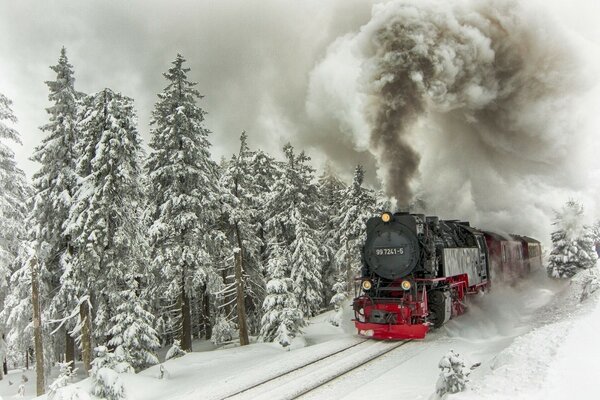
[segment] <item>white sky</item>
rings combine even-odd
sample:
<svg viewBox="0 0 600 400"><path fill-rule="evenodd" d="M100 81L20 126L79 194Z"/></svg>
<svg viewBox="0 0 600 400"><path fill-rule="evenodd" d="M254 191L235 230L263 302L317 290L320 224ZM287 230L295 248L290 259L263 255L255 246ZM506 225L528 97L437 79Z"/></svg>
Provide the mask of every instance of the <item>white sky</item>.
<svg viewBox="0 0 600 400"><path fill-rule="evenodd" d="M179 51L187 58L192 69L191 78L199 83L198 88L206 97L200 105L208 112L207 125L213 132L212 137L214 159L235 152L240 132L245 129L249 132L251 145L277 154L282 145L289 140L308 151L319 166L325 158L331 158L349 172L358 161L366 164L369 173L375 175L367 153L359 153L331 127L317 126L306 118L305 104L309 73L324 55L328 45L341 35L356 31L369 20L371 4L377 0L310 0L301 2L292 0L152 1L137 0L125 2L116 0L80 2L58 0L41 2L32 0L16 1L0 1L0 91L14 101L13 108L19 120L17 128L23 138L23 147L15 149L18 163L29 177L37 167L28 159L42 135L38 128L47 121L46 107L48 90L43 81L54 79L54 73L48 67L56 63L61 46L67 47L69 59L75 69L77 90L89 93L109 87L135 99L139 117L139 130L147 142L150 114L157 94L166 85L161 75ZM585 39L600 45L600 2L592 0L555 1L539 3L554 9L563 21Z"/></svg>

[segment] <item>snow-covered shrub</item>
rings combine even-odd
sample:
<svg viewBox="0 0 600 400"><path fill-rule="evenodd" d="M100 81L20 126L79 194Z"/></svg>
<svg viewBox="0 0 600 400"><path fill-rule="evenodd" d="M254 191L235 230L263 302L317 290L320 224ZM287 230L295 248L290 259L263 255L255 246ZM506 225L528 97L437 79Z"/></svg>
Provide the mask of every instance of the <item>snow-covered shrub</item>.
<svg viewBox="0 0 600 400"><path fill-rule="evenodd" d="M284 320L279 326L276 332L276 335L275 340L284 348L290 345L294 336L295 335L291 334Z"/></svg>
<svg viewBox="0 0 600 400"><path fill-rule="evenodd" d="M561 210L556 212L556 216L553 224L558 228L551 236L553 247L549 259L547 270L549 276L555 278L572 278L579 270L592 268L596 263L598 257L595 251L594 246L593 234L590 228L584 224L583 206L574 200L569 200Z"/></svg>
<svg viewBox="0 0 600 400"><path fill-rule="evenodd" d="M232 341L236 334L236 326L223 315L220 315L217 320L213 328L211 339L212 343L216 345Z"/></svg>
<svg viewBox="0 0 600 400"><path fill-rule="evenodd" d="M436 386L436 393L439 398L443 398L444 395L448 393L457 393L464 390L468 381L467 377L470 373L465 366L464 361L460 358L458 354L451 350L447 354L443 356L438 365L441 371Z"/></svg>
<svg viewBox="0 0 600 400"><path fill-rule="evenodd" d="M72 369L72 361L67 362L58 362L59 371L59 375L54 382L49 385L48 400L61 400L67 397L62 396L60 389L68 385L72 379L76 374L77 369Z"/></svg>
<svg viewBox="0 0 600 400"><path fill-rule="evenodd" d="M126 398L123 384L118 374L127 372L131 373L135 371L126 360L126 355L121 347L117 347L114 353L109 352L105 346L100 346L95 348L96 356L92 363L91 375L93 382L93 386L92 393L99 398L109 400L123 400Z"/></svg>
<svg viewBox="0 0 600 400"><path fill-rule="evenodd" d="M338 280L333 286L333 290L335 294L331 299L330 304L332 304L334 308L335 313L330 317L330 323L335 326L340 326L341 322L343 318L343 303L347 300L346 287L346 283L340 280Z"/></svg>
<svg viewBox="0 0 600 400"><path fill-rule="evenodd" d="M582 271L576 279L581 286L581 293L579 301L582 302L588 298L591 294L600 289L600 280L599 273L598 269L591 269L586 271Z"/></svg>
<svg viewBox="0 0 600 400"><path fill-rule="evenodd" d="M186 354L186 353L181 347L181 345L180 340L174 340L173 344L166 354L165 360L167 360L180 357Z"/></svg>

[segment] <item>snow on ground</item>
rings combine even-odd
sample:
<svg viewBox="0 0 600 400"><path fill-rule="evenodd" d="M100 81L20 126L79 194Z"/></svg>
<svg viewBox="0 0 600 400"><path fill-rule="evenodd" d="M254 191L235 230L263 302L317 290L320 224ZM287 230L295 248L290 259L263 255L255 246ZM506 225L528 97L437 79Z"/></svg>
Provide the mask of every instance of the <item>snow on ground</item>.
<svg viewBox="0 0 600 400"><path fill-rule="evenodd" d="M467 391L447 396L448 399L534 399L595 398L600 391L600 369L595 362L600 349L596 336L600 329L600 290L580 303L585 276L579 276L571 283L546 279L543 271L538 271L526 282L516 287L495 287L493 291L470 302L468 314L449 322L445 327L428 335L425 340L412 342L394 351L303 397L307 399L388 399L393 398L430 399L439 373L437 365L442 356L452 349L465 359L467 365L482 363L471 374ZM129 400L171 399L182 400L219 398L280 373L357 342L351 319L351 311L346 309L345 326L333 327L328 322L331 313L325 313L313 319L301 337L295 339L291 348L283 349L278 344L255 343L249 346L214 349L209 342L195 342L195 352L163 364L167 375L159 380L159 365L137 374L121 374ZM10 371L8 378L0 382L0 395L4 400L15 399L22 371ZM35 377L31 370L24 373L27 377L25 400L33 397ZM73 384L72 389L88 390L91 382L87 379ZM332 364L326 368L333 369L344 366Z"/></svg>

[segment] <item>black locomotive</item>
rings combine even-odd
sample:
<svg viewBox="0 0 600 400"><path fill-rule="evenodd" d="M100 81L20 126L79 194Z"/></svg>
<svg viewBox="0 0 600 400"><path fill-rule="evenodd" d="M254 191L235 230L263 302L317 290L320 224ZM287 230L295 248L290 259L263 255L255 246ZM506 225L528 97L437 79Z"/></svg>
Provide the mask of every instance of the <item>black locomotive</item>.
<svg viewBox="0 0 600 400"><path fill-rule="evenodd" d="M484 290L490 286L492 278L502 280L524 275L534 265L541 265L540 243L534 239L513 235L502 235L472 228L469 223L456 220L442 220L420 214L398 213L394 214L386 212L380 216L369 219L366 226L367 236L363 251L363 268L359 280L361 293L354 299L355 323L360 335L381 339L423 338L431 325L438 327L452 317L464 313L464 296Z"/></svg>

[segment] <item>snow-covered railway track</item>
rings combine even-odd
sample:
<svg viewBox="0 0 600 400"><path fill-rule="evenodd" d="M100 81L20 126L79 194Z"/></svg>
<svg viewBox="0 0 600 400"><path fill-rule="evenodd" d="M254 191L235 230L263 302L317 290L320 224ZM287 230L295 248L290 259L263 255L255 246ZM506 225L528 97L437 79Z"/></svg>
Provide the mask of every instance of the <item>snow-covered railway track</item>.
<svg viewBox="0 0 600 400"><path fill-rule="evenodd" d="M310 392L364 365L372 362L382 356L402 346L411 341L393 342L369 341L360 342L297 368L282 373L275 377L253 385L228 396L222 399L233 399L237 400L248 399L294 399Z"/></svg>
<svg viewBox="0 0 600 400"><path fill-rule="evenodd" d="M343 348L337 350L311 361L307 363L279 373L266 379L260 381L228 395L219 399L222 400L231 399L241 394L245 393L263 385L281 378L287 375L302 369L306 368L342 353L368 342L368 340L364 339Z"/></svg>

